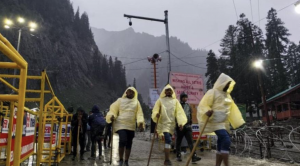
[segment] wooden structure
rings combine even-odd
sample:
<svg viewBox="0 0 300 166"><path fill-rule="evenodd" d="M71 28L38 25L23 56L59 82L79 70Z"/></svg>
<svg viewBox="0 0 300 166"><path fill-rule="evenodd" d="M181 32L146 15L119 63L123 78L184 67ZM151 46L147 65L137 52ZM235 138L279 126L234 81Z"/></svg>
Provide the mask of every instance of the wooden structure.
<svg viewBox="0 0 300 166"><path fill-rule="evenodd" d="M271 122L273 120L283 120L291 118L300 118L300 84L297 85L277 94L271 98L267 99L267 106ZM264 108L262 104L259 105L260 109ZM266 121L266 117L264 115L263 120Z"/></svg>

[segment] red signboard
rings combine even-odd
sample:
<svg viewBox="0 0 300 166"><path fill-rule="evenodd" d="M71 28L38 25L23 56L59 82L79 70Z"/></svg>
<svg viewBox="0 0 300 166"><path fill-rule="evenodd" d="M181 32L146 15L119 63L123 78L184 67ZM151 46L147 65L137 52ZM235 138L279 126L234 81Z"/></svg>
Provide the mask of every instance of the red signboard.
<svg viewBox="0 0 300 166"><path fill-rule="evenodd" d="M2 127L0 135L0 147L6 146L7 144L8 133L9 127L9 118L3 118L2 125Z"/></svg>
<svg viewBox="0 0 300 166"><path fill-rule="evenodd" d="M34 151L34 141L35 123L35 116L25 112L24 114L23 125L23 129L21 147L21 155L20 157L21 161L29 157L29 155L33 153ZM12 140L11 143L11 154L10 165L14 165L13 164L14 157L13 159L15 141L16 125L16 123L17 119L15 115L13 122Z"/></svg>
<svg viewBox="0 0 300 166"><path fill-rule="evenodd" d="M173 87L176 93L178 100L181 93L184 92L187 94L188 94L188 103L191 104L199 104L199 103L203 96L204 95L203 90L204 86L203 85L203 79L201 75L191 74L181 73L177 73L171 72L170 77L170 83Z"/></svg>
<svg viewBox="0 0 300 166"><path fill-rule="evenodd" d="M191 128L192 126L192 134L193 140L197 140L199 136L199 132L200 134L199 129L199 125L197 124L192 124ZM203 135L202 134L201 139L207 139L207 135Z"/></svg>
<svg viewBox="0 0 300 166"><path fill-rule="evenodd" d="M70 137L71 125L69 124L68 123L67 128L66 130L66 125L62 125L61 142L62 141L63 143L66 139L66 142L69 142L70 141Z"/></svg>

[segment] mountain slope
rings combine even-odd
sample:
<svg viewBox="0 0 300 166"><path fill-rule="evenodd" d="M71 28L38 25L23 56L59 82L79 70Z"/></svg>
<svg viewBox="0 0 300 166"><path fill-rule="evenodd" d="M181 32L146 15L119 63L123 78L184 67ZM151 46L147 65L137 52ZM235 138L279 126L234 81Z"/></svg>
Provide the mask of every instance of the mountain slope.
<svg viewBox="0 0 300 166"><path fill-rule="evenodd" d="M137 80L137 88L146 100L148 97L149 88L153 87L152 79L153 72L152 65L145 59L149 56L151 57L155 53L161 53L162 61L158 63L158 81L159 79L158 87L163 87L167 83L168 63L168 55L166 51L166 43L165 36L156 37L145 33L136 33L131 27L122 31L109 31L102 29L92 28L96 44L103 54L117 56L122 61L126 68L127 83L132 83L135 77ZM199 74L203 75L206 71L206 60L207 52L204 50L193 50L188 44L181 41L175 37L170 38L171 56L171 61L172 71ZM175 57L182 58L180 61Z"/></svg>
<svg viewBox="0 0 300 166"><path fill-rule="evenodd" d="M38 25L37 31L32 33L24 28L22 34L20 49L20 53L28 63L28 75L40 75L42 70L46 69L48 75L55 92L66 108L73 104L74 108L82 105L86 110L90 110L94 104L99 104L100 108L105 109L119 96L122 94L126 87L125 72L120 61L111 61L111 65L108 64L108 59L102 55L95 43L89 24L87 13L74 12L72 5L69 0L0 0L0 20L7 18L14 20L17 27L16 16L22 16L28 20L35 21ZM7 30L1 27L0 32L4 36L16 47L18 34L18 29L11 29ZM28 82L28 89L39 88L39 82ZM5 70L1 69L0 73L13 73L13 70ZM0 90L8 92L9 89L0 84ZM108 86L113 84L118 81L118 88ZM7 61L7 59L1 54L0 61ZM111 79L112 74L118 78Z"/></svg>

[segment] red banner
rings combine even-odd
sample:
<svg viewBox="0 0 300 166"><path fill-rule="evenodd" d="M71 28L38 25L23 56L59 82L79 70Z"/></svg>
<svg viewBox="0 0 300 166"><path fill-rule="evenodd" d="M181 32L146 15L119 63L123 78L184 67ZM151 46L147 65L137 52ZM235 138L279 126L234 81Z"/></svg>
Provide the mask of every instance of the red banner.
<svg viewBox="0 0 300 166"><path fill-rule="evenodd" d="M180 98L179 97L182 92L186 92L184 93L188 94L188 103L191 104L199 104L199 103L203 96L203 87L204 89L203 83L203 79L201 75L190 74L184 73L179 73L171 72L170 77L170 83L173 87L176 92L177 97L180 101Z"/></svg>
<svg viewBox="0 0 300 166"><path fill-rule="evenodd" d="M9 118L3 118L2 125L2 127L0 135L0 147L6 146L7 144L8 133L9 127Z"/></svg>
<svg viewBox="0 0 300 166"><path fill-rule="evenodd" d="M20 160L22 161L27 158L28 158L30 154L34 152L34 140L35 122L35 116L25 112L24 115L23 123L23 127L21 147L21 153ZM14 117L13 124L12 138L11 145L11 156L10 165L14 165L13 164L14 159L13 158L15 141L16 125L16 117Z"/></svg>

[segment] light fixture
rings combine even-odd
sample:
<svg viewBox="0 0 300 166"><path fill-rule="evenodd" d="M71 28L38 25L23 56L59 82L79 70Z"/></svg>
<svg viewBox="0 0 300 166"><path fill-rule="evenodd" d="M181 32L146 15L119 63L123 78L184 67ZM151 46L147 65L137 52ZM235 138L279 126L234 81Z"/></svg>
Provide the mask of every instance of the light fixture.
<svg viewBox="0 0 300 166"><path fill-rule="evenodd" d="M21 17L18 17L17 21L20 23L24 23L25 21L25 19Z"/></svg>
<svg viewBox="0 0 300 166"><path fill-rule="evenodd" d="M256 62L255 60L253 64L255 68L257 68L261 69L263 66L263 60L256 60Z"/></svg>
<svg viewBox="0 0 300 166"><path fill-rule="evenodd" d="M4 23L7 25L12 25L13 23L11 20L7 19L5 19Z"/></svg>
<svg viewBox="0 0 300 166"><path fill-rule="evenodd" d="M35 29L31 28L30 29L31 32L35 31Z"/></svg>
<svg viewBox="0 0 300 166"><path fill-rule="evenodd" d="M295 5L295 10L299 15L300 13L300 0L296 2Z"/></svg>
<svg viewBox="0 0 300 166"><path fill-rule="evenodd" d="M9 29L11 27L8 25L4 25L4 28Z"/></svg>
<svg viewBox="0 0 300 166"><path fill-rule="evenodd" d="M37 24L33 22L31 22L30 21L29 26L31 29L35 29L37 26Z"/></svg>

